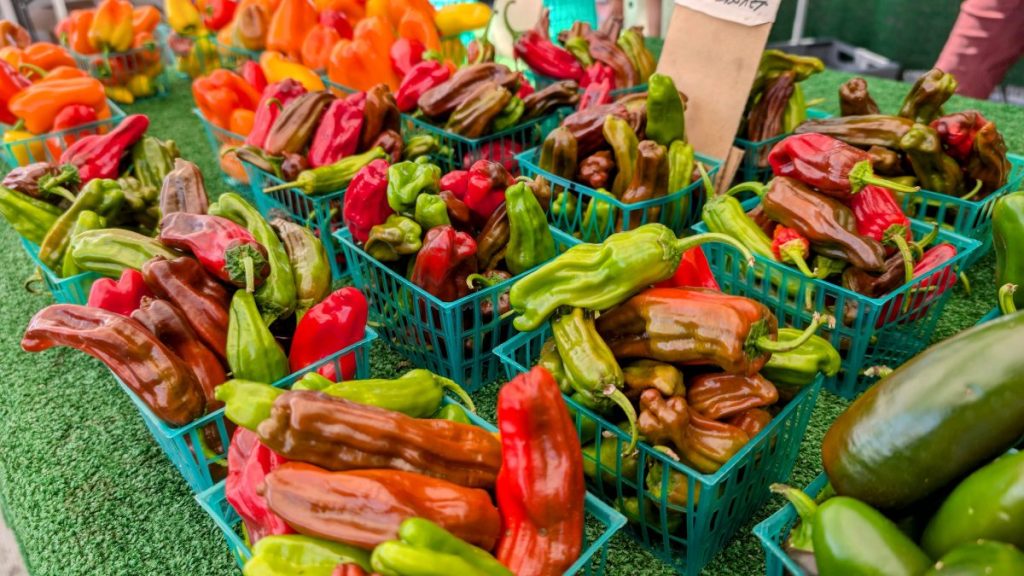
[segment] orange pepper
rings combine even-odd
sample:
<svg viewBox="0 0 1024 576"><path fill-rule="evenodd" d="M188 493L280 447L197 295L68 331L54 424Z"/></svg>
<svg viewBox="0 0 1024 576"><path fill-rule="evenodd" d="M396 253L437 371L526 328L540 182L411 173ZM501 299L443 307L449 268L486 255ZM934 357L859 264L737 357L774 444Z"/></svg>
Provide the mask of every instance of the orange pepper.
<svg viewBox="0 0 1024 576"><path fill-rule="evenodd" d="M133 30L136 35L140 32L154 32L161 21L162 17L160 12L155 6L141 6L133 8L132 19L132 24Z"/></svg>
<svg viewBox="0 0 1024 576"><path fill-rule="evenodd" d="M398 36L400 37L419 41L428 51L440 51L440 39L439 34L433 19L429 19L423 12L415 9L411 9L406 12L399 22L398 29Z"/></svg>
<svg viewBox="0 0 1024 576"><path fill-rule="evenodd" d="M99 50L91 41L88 33L95 15L95 10L89 9L87 10L73 10L61 25L58 31L58 39L74 52L81 54L94 54Z"/></svg>
<svg viewBox="0 0 1024 576"><path fill-rule="evenodd" d="M0 60L2 60L9 64L16 69L22 64L22 50L14 46L6 46L1 48L0 49Z"/></svg>
<svg viewBox="0 0 1024 576"><path fill-rule="evenodd" d="M244 183L248 183L248 177L244 168L241 162L238 158L234 150L235 146L233 143L224 143L220 148L218 152L221 170L230 177Z"/></svg>
<svg viewBox="0 0 1024 576"><path fill-rule="evenodd" d="M88 77L89 75L86 71L70 66L58 66L47 72L43 77L35 79L35 82L44 82L56 80L63 80L77 78Z"/></svg>
<svg viewBox="0 0 1024 576"><path fill-rule="evenodd" d="M233 46L233 41L235 21L232 22L220 29L216 35L217 42L223 46Z"/></svg>
<svg viewBox="0 0 1024 576"><path fill-rule="evenodd" d="M325 90L325 85L318 74L301 63L289 60L280 53L268 50L262 53L259 60L260 65L269 83L275 83L290 78L300 83L309 91Z"/></svg>
<svg viewBox="0 0 1024 576"><path fill-rule="evenodd" d="M367 16L367 10L363 3L358 0L316 0L316 4L318 12L334 11L343 12L350 22L357 22Z"/></svg>
<svg viewBox="0 0 1024 576"><path fill-rule="evenodd" d="M5 46L14 46L20 48L26 48L32 41L32 40L27 30L16 23L8 20L0 20L0 47Z"/></svg>
<svg viewBox="0 0 1024 576"><path fill-rule="evenodd" d="M90 42L96 46L114 52L124 52L131 48L133 37L133 5L127 0L103 0L99 4L88 32Z"/></svg>
<svg viewBox="0 0 1024 576"><path fill-rule="evenodd" d="M243 136L248 136L253 127L255 111L240 108L233 111L229 119L229 131Z"/></svg>
<svg viewBox="0 0 1024 576"><path fill-rule="evenodd" d="M132 48L139 51L134 53L138 63L134 66L136 72L142 72L143 69L160 64L162 57L159 46L152 32L144 31L140 31L134 35Z"/></svg>
<svg viewBox="0 0 1024 576"><path fill-rule="evenodd" d="M342 40L335 44L328 63L328 76L331 81L346 87L360 91L365 91L380 83L388 84L392 91L396 91L398 82L390 66L390 62L385 55L383 61L375 53L368 40L361 38L356 38L352 40Z"/></svg>
<svg viewBox="0 0 1024 576"><path fill-rule="evenodd" d="M391 19L388 0L367 0L365 7L365 18L372 18L374 17L383 19L389 27L393 27L394 23Z"/></svg>
<svg viewBox="0 0 1024 576"><path fill-rule="evenodd" d="M365 18L357 23L354 28L353 35L353 39L363 39L368 41L373 50L379 54L388 55L390 51L391 45L395 42L396 37L392 29L384 18L374 16Z"/></svg>
<svg viewBox="0 0 1024 576"><path fill-rule="evenodd" d="M317 24L318 17L315 9L310 0L282 0L270 19L266 42L267 49L281 52L297 60L301 57L301 49L306 33Z"/></svg>
<svg viewBox="0 0 1024 576"><path fill-rule="evenodd" d="M77 66L76 61L66 49L56 44L44 42L37 42L22 50L22 63L38 67L44 70L51 70L60 66L68 66L73 67Z"/></svg>
<svg viewBox="0 0 1024 576"><path fill-rule="evenodd" d="M317 24L307 35L303 42L301 50L302 61L304 65L315 70L321 70L326 69L331 50L336 42L340 40L341 36L333 27L321 24Z"/></svg>
<svg viewBox="0 0 1024 576"><path fill-rule="evenodd" d="M91 107L98 112L106 105L106 98L102 83L97 79L89 77L82 77L35 83L12 97L9 103L10 111L17 117L24 121L26 129L34 134L41 134L50 131L55 115L68 104L83 104Z"/></svg>
<svg viewBox="0 0 1024 576"><path fill-rule="evenodd" d="M412 0L388 0L387 6L389 17L394 27L399 27L402 20L410 11L418 11L428 20L433 22L435 13L433 6L428 1Z"/></svg>

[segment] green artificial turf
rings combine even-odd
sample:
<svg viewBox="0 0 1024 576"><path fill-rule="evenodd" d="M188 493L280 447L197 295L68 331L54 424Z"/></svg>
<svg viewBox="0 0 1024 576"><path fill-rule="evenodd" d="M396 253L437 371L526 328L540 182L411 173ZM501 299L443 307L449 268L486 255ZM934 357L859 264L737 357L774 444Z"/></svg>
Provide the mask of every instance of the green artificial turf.
<svg viewBox="0 0 1024 576"><path fill-rule="evenodd" d="M29 294L22 285L32 269L13 232L6 224L0 227L0 361L6 380L0 398L0 504L33 576L74 576L159 574L196 576L237 574L220 534L196 503L191 492L148 434L131 402L100 363L67 348L34 355L21 352L19 338L32 313L52 302L48 295ZM188 84L177 82L169 98L151 100L127 107L130 112L150 115L150 133L177 141L184 157L200 164L210 191L215 195L225 191L215 161L197 119L192 114ZM995 304L992 274L993 259L989 255L968 272L975 292L968 298L959 286L943 315L937 337L944 337L973 324ZM754 524L781 505L776 497L753 518L703 573L710 575L751 575L763 573L763 552L750 531ZM819 472L819 443L830 422L842 411L846 403L824 392L813 415L791 483L802 486ZM620 533L609 545L608 574L672 574L671 570L643 550L633 539ZM949 108L977 107L999 124L1012 151L1024 152L1024 109L955 98ZM820 107L836 113L835 91L845 76L827 72L806 82L807 98L828 98ZM884 110L894 110L908 86L871 79L872 92ZM374 350L373 365L377 374L394 374L408 366L379 344ZM492 418L497 384L492 384L476 395L483 415Z"/></svg>

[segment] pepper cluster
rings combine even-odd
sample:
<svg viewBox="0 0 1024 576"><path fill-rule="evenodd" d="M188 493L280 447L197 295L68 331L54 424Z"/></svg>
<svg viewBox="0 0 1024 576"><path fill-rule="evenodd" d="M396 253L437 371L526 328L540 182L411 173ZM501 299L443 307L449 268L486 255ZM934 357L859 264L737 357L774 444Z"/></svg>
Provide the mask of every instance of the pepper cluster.
<svg viewBox="0 0 1024 576"><path fill-rule="evenodd" d="M790 133L807 119L807 106L800 83L811 76L824 71L824 63L816 57L789 54L776 49L767 49L762 54L756 76L750 92L739 132L740 137L753 142L759 142ZM767 164L763 156L757 159L759 167Z"/></svg>
<svg viewBox="0 0 1024 576"><path fill-rule="evenodd" d="M869 152L874 170L908 185L918 184L923 189L965 199L981 200L1007 184L1010 172L1006 145L995 125L974 109L945 115L943 106L956 90L957 84L953 76L938 69L932 69L920 78L909 91L896 115L883 115L868 91L866 82L859 78L852 79L842 86L839 93L842 117L809 121L796 128L796 133L816 133L828 135Z"/></svg>

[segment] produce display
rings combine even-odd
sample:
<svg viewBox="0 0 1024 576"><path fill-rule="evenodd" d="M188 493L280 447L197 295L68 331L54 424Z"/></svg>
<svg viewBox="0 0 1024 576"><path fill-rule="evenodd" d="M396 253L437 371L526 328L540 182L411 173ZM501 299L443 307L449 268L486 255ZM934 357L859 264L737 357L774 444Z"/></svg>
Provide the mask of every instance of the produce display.
<svg viewBox="0 0 1024 576"><path fill-rule="evenodd" d="M767 49L763 53L747 103L738 136L751 143L758 143L791 133L807 119L807 105L800 82L824 70L824 64L819 58L790 54L774 49ZM757 166L767 166L767 148L758 148Z"/></svg>

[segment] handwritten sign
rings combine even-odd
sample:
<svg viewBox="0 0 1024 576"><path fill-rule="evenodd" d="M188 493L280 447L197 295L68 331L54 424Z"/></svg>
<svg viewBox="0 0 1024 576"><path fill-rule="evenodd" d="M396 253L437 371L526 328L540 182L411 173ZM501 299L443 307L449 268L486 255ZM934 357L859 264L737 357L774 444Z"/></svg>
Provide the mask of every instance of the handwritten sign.
<svg viewBox="0 0 1024 576"><path fill-rule="evenodd" d="M677 4L698 11L716 18L750 26L756 26L768 23L774 22L781 0L675 0Z"/></svg>

